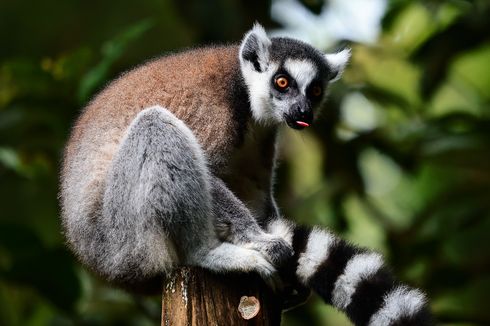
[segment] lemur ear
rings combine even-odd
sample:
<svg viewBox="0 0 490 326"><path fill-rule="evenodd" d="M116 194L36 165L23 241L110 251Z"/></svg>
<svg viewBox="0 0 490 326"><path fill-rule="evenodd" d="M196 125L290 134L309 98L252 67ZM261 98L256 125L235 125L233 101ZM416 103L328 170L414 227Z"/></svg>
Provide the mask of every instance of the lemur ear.
<svg viewBox="0 0 490 326"><path fill-rule="evenodd" d="M331 54L325 54L325 58L327 61L331 70L330 81L333 82L339 79L341 76L350 58L351 54L351 49L347 48L339 52Z"/></svg>
<svg viewBox="0 0 490 326"><path fill-rule="evenodd" d="M255 23L253 27L244 37L241 43L239 56L242 66L248 63L252 64L253 68L258 72L262 72L266 70L269 63L269 52L271 45L271 41L268 37L263 27L259 24Z"/></svg>

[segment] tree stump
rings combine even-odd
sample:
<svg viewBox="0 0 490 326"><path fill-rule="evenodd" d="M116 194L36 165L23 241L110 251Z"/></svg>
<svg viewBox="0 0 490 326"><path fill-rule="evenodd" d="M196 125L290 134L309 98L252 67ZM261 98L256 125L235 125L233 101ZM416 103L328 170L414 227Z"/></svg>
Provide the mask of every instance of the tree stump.
<svg viewBox="0 0 490 326"><path fill-rule="evenodd" d="M168 326L221 326L252 325L271 326L280 325L282 301L274 295L271 291L257 275L249 274L218 275L202 269L184 267L174 272L164 283L162 301L162 313L161 326Z"/></svg>

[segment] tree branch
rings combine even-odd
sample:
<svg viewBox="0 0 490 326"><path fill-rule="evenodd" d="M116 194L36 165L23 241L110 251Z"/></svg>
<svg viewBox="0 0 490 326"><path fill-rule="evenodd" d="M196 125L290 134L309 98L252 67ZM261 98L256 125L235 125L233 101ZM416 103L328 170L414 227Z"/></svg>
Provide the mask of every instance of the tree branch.
<svg viewBox="0 0 490 326"><path fill-rule="evenodd" d="M162 301L162 326L171 326L190 325L194 326L209 325L225 325L229 326L242 325L280 325L282 301L276 296L272 292L256 274L246 274L220 275L212 273L203 269L184 267L174 272L164 283Z"/></svg>

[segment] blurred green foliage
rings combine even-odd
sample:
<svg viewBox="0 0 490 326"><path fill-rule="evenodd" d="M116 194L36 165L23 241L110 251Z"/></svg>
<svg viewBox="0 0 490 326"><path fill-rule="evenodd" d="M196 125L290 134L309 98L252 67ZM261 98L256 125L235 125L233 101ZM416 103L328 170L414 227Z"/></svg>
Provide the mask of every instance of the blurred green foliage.
<svg viewBox="0 0 490 326"><path fill-rule="evenodd" d="M403 280L426 290L431 298L431 306L441 323L456 325L490 325L490 242L487 237L490 225L490 3L483 0L414 1L396 0L389 3L379 42L370 45L352 44L353 59L342 80L333 87L322 117L312 130L302 133L283 130L282 161L278 173L277 195L284 214L300 222L330 227L351 241L374 248L384 253L395 271ZM57 197L59 161L71 124L85 103L107 82L125 70L147 59L166 52L205 43L237 41L256 19L270 28L269 2L240 0L140 1L97 2L93 1L21 1L5 0L0 6L0 325L158 325L159 299L140 298L108 287L82 269L64 247L59 223ZM306 306L285 314L285 325L349 325L344 317L315 298ZM301 1L315 13L325 4L320 1Z"/></svg>

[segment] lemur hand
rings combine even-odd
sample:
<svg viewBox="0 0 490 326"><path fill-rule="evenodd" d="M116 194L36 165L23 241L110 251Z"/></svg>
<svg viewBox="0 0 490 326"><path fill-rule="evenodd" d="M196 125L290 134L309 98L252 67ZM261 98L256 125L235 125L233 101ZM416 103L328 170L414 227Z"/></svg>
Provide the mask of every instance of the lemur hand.
<svg viewBox="0 0 490 326"><path fill-rule="evenodd" d="M272 264L277 268L279 268L283 266L290 260L294 253L292 246L288 244L285 240L280 237L266 233L262 233L260 237L253 239L253 241L246 245L249 248L255 250L259 252Z"/></svg>

